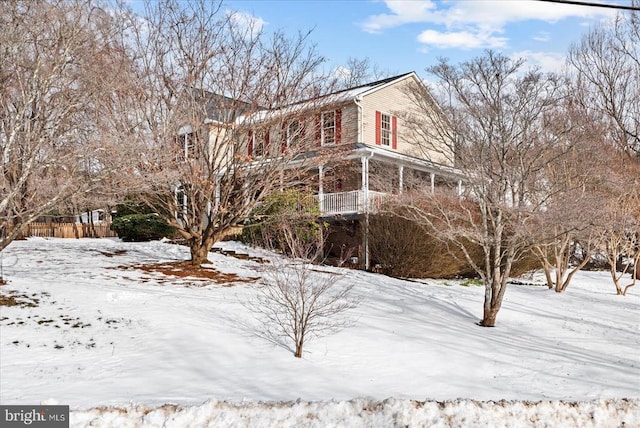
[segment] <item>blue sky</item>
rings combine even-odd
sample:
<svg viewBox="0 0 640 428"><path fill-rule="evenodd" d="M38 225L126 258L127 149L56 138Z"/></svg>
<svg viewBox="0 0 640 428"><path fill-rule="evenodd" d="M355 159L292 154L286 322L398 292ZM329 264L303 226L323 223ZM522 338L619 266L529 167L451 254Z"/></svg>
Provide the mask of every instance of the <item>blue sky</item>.
<svg viewBox="0 0 640 428"><path fill-rule="evenodd" d="M422 77L428 77L425 68L436 63L438 57L446 57L457 62L479 55L486 49L490 48L511 56L526 57L529 63L550 71L558 71L570 44L577 41L590 26L610 19L617 13L611 9L547 3L536 0L405 0L230 0L225 3L226 9L234 11L244 18L254 20L262 24L267 32L281 30L291 34L312 29L311 39L317 44L319 52L329 60L329 67L343 67L348 57L367 58L382 71L392 74L415 71ZM587 0L594 3L630 4L630 0Z"/></svg>

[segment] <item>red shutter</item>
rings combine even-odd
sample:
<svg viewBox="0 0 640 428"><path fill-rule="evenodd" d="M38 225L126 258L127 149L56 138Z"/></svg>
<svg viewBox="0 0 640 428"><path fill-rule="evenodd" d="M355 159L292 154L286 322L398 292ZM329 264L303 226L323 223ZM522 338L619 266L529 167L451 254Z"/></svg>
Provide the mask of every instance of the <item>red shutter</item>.
<svg viewBox="0 0 640 428"><path fill-rule="evenodd" d="M251 156L253 155L253 131L251 130L249 131L248 132L248 155Z"/></svg>
<svg viewBox="0 0 640 428"><path fill-rule="evenodd" d="M375 122L375 144L380 146L381 142L381 113L380 111L376 111Z"/></svg>
<svg viewBox="0 0 640 428"><path fill-rule="evenodd" d="M287 123L286 121L281 124L281 153L285 153L287 148L287 144L288 134L287 136L288 128Z"/></svg>
<svg viewBox="0 0 640 428"><path fill-rule="evenodd" d="M340 109L335 111L335 144L340 144L341 142L341 137L342 129L341 131L342 117L342 112Z"/></svg>
<svg viewBox="0 0 640 428"><path fill-rule="evenodd" d="M315 142L317 146L321 146L321 139L322 125L323 127L322 120L322 115L317 113L315 122L316 126L315 133Z"/></svg>
<svg viewBox="0 0 640 428"><path fill-rule="evenodd" d="M266 156L268 155L269 146L270 138L270 130L268 129L267 128L264 132L264 144L263 155Z"/></svg>
<svg viewBox="0 0 640 428"><path fill-rule="evenodd" d="M392 116L392 127L391 131L392 135L392 149L397 149L397 118L394 116Z"/></svg>

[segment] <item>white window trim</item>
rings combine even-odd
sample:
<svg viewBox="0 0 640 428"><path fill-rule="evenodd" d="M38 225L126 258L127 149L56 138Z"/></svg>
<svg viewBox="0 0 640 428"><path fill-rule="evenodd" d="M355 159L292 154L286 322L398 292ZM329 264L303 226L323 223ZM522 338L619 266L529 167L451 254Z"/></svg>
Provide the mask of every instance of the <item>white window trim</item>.
<svg viewBox="0 0 640 428"><path fill-rule="evenodd" d="M266 156L266 152L267 148L266 146L265 137L269 130L254 130L252 133L252 157L257 158L262 158ZM258 146L262 146L262 152L258 155Z"/></svg>
<svg viewBox="0 0 640 428"><path fill-rule="evenodd" d="M380 112L380 145L387 147L392 147L393 131L393 116L390 114L384 112ZM385 118L387 118L388 128L384 127L385 122ZM386 141L384 140L386 135Z"/></svg>
<svg viewBox="0 0 640 428"><path fill-rule="evenodd" d="M177 160L182 161L186 161L186 160L194 157L193 155L195 152L195 134L192 130L187 132L179 133L178 136L178 143L182 150L182 153L177 155ZM188 143L192 140L191 144Z"/></svg>
<svg viewBox="0 0 640 428"><path fill-rule="evenodd" d="M322 112L321 117L321 145L336 145L336 111L334 110ZM333 114L333 127L325 128L325 115L329 114ZM329 142L326 142L325 129L329 129L333 129L333 141Z"/></svg>

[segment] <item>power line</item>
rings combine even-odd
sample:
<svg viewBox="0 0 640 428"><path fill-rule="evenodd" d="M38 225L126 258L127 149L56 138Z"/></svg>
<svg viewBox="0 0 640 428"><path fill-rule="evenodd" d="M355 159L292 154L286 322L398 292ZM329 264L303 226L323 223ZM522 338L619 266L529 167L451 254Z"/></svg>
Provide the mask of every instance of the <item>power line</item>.
<svg viewBox="0 0 640 428"><path fill-rule="evenodd" d="M603 3L595 3L583 1L573 0L539 0L537 1L545 2L561 4L574 5L581 6L598 7L616 9L621 10L640 11L640 7L631 5L623 5Z"/></svg>

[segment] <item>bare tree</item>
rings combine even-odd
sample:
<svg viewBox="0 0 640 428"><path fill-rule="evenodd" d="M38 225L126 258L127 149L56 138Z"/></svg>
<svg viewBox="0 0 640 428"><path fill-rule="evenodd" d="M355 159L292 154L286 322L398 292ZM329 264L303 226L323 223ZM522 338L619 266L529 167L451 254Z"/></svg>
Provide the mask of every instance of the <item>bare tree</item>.
<svg viewBox="0 0 640 428"><path fill-rule="evenodd" d="M287 122L302 110L313 111L313 102L293 104L304 99L312 99L324 91L326 80L318 68L323 61L304 32L290 39L282 33L265 34L257 23L223 11L221 3L166 0L158 2L147 2L143 16L131 15L132 21L139 22L132 36L138 71L137 88L127 128L133 129L140 154L131 159L131 190L139 194L141 199L165 218L188 243L193 264L203 264L211 247L232 227L244 219L259 201L273 190L290 183L296 171L284 167L304 148L304 144L295 145ZM296 141L315 134L311 123L300 121Z"/></svg>
<svg viewBox="0 0 640 428"><path fill-rule="evenodd" d="M110 172L104 161L112 136L103 108L118 89L120 70L128 65L122 42L120 22L95 0L64 0L47 2L13 1L0 2L0 184L0 251L18 236L23 228L42 214L76 195L89 192Z"/></svg>
<svg viewBox="0 0 640 428"><path fill-rule="evenodd" d="M608 199L600 206L603 213L603 220L594 228L597 235L598 250L605 258L609 266L610 274L618 295L625 295L628 289L634 286L637 278L638 265L640 261L640 194L638 190L640 183L640 177L638 165L632 164L623 170L612 173L606 188ZM625 274L631 274L632 282L625 287L619 283Z"/></svg>
<svg viewBox="0 0 640 428"><path fill-rule="evenodd" d="M341 274L334 272L320 270L314 263L321 261L324 241L320 235L315 239L299 236L295 226L299 221L291 221L292 217L280 215L281 221L277 238L265 236L264 241L284 240L291 254L289 259L279 258L265 267L264 283L260 286L255 300L249 301L246 305L256 316L261 323L259 335L271 341L281 345L293 343L295 357L302 358L304 346L313 338L331 334L351 325L352 321L344 316L344 312L357 306L361 299L352 296L353 284L340 284Z"/></svg>
<svg viewBox="0 0 640 428"><path fill-rule="evenodd" d="M367 57L363 58L349 57L343 67L339 67L336 71L337 77L336 87L341 88L351 88L373 81L379 80L400 73L393 73L381 70L377 65L371 63L371 60Z"/></svg>
<svg viewBox="0 0 640 428"><path fill-rule="evenodd" d="M445 60L428 70L440 80L440 107L428 96L414 91L415 111L406 118L413 131L423 137L425 154L446 157L459 168L463 176L466 197L461 199L434 194L421 194L428 201L411 205L415 218L425 223L444 240L458 247L474 270L483 280L485 288L483 317L479 324L486 327L494 326L507 286L512 267L531 247L527 224L542 210L550 196L558 191L558 185L545 178L545 169L551 159L563 156L569 150L570 140L565 138L571 127L562 111L566 97L566 82L556 75L544 74L536 69L524 70L524 60L514 60L489 50L485 55L453 67ZM472 249L482 249L482 262L478 263L471 254Z"/></svg>
<svg viewBox="0 0 640 428"><path fill-rule="evenodd" d="M638 195L637 163L640 159L640 16L637 11L631 11L617 16L612 24L599 26L592 29L570 50L568 62L576 77L577 89L581 94L582 108L598 123L606 129L601 141L617 150L609 153L609 177L604 186L605 201L602 205L605 217L595 230L597 234L600 254L604 255L611 268L611 275L618 294L624 294L629 286L623 288L619 284L622 274L617 271L621 264L623 273L638 264L633 262L637 255L637 216L633 207ZM637 270L633 271L633 285L637 276ZM625 156L619 157L616 152L622 152ZM633 0L633 5L638 5L637 0Z"/></svg>
<svg viewBox="0 0 640 428"><path fill-rule="evenodd" d="M564 112L571 115L570 120L574 125L573 131L565 135L570 141L570 149L564 155L551 158L545 168L544 179L556 184L557 192L545 196L544 209L540 210L528 225L533 251L541 262L549 288L559 293L566 290L575 274L590 262L595 246L595 236L594 227L604 220L601 211L596 208L606 199L601 185L606 182L612 169L608 161L612 148L602 145L603 133L596 120L579 107L575 100L577 92L572 91L574 95L569 103L571 107Z"/></svg>
<svg viewBox="0 0 640 428"><path fill-rule="evenodd" d="M610 131L609 140L630 157L640 157L640 14L635 11L617 15L613 25L601 25L593 28L576 44L571 47L568 59L569 64L576 75L578 84L585 95L581 100L585 108L607 119ZM635 5L640 4L637 0L632 0Z"/></svg>

